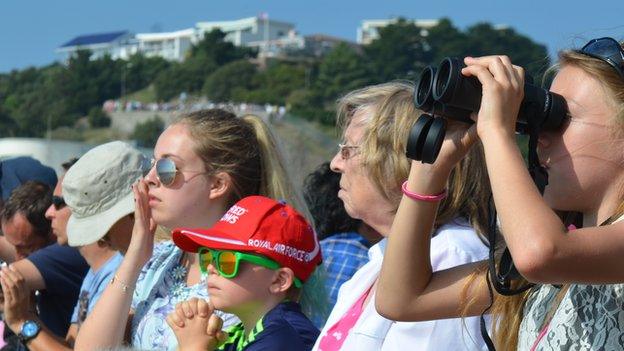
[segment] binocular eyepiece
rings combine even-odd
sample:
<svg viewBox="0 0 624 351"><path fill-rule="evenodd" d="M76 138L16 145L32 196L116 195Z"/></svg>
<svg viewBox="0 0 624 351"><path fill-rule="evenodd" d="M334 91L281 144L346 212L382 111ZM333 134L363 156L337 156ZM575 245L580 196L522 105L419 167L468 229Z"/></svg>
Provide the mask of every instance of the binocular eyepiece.
<svg viewBox="0 0 624 351"><path fill-rule="evenodd" d="M433 163L438 156L446 130L446 118L466 123L474 123L470 118L471 112L478 112L481 103L482 91L482 86L476 77L467 77L461 74L461 69L466 66L459 59L447 57L437 67L427 66L421 73L415 85L414 96L414 103L417 108L425 112L418 119L412 128L409 135L406 153L408 158L426 163ZM560 128L565 118L567 109L565 99L561 96L529 83L525 83L524 90L524 98L521 104L516 125L516 133L527 134L537 133L542 130L556 130ZM526 81L532 81L528 76Z"/></svg>

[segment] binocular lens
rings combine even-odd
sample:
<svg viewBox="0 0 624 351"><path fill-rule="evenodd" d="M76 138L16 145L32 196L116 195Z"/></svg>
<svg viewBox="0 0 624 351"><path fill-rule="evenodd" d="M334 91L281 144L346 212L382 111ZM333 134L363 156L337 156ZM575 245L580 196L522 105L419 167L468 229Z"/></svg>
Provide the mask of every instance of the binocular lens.
<svg viewBox="0 0 624 351"><path fill-rule="evenodd" d="M434 100L432 94L433 81L435 74L435 68L429 66L424 69L419 78L415 92L415 106L424 111L429 111L433 106Z"/></svg>
<svg viewBox="0 0 624 351"><path fill-rule="evenodd" d="M449 82L451 78L451 62L448 60L444 60L440 65L438 73L435 80L435 90L434 95L435 99L439 99L446 93Z"/></svg>
<svg viewBox="0 0 624 351"><path fill-rule="evenodd" d="M479 111L482 95L482 86L476 77L467 77L462 75L461 70L465 66L462 61L456 58L446 57L439 65L437 69L431 66L426 67L421 74L415 88L414 101L416 107L432 115L426 125L418 122L412 129L408 143L408 148L418 148L406 152L409 158L429 163L433 163L438 154L445 132L446 122L442 123L435 121L448 118L468 123L473 123L470 117L470 113ZM525 82L524 91L524 96L517 119L516 132L523 134L531 134L544 130L556 130L561 127L567 111L565 100L561 96ZM531 77L527 76L524 81L531 82ZM431 150L427 148L438 148ZM419 119L423 119L423 114Z"/></svg>

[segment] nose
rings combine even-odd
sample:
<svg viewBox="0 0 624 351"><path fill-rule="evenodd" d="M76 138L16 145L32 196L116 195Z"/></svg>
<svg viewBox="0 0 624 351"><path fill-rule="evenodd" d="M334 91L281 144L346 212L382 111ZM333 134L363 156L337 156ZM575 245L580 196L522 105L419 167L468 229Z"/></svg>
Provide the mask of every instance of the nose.
<svg viewBox="0 0 624 351"><path fill-rule="evenodd" d="M338 173L342 173L343 166L344 162L344 160L342 159L340 151L337 151L330 163L330 169L334 172Z"/></svg>
<svg viewBox="0 0 624 351"><path fill-rule="evenodd" d="M207 273L210 275L217 275L218 273L218 272L214 266L214 264L213 263L209 263L207 266Z"/></svg>
<svg viewBox="0 0 624 351"><path fill-rule="evenodd" d="M51 220L54 218L55 210L55 209L53 204L49 206L44 214L46 219Z"/></svg>
<svg viewBox="0 0 624 351"><path fill-rule="evenodd" d="M147 173L144 178L147 182L149 187L153 186L155 187L159 186L159 181L156 172L156 167L155 162L151 167Z"/></svg>

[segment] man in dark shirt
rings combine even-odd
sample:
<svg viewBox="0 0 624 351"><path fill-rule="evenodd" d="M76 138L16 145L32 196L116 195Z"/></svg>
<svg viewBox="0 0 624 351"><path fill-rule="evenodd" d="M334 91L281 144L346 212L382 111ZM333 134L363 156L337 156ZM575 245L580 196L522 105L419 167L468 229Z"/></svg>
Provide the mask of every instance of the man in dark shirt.
<svg viewBox="0 0 624 351"><path fill-rule="evenodd" d="M50 225L50 221L45 219L45 213L49 206L64 206L53 202L48 188L47 200L39 200L47 203L37 207L37 213L24 214L33 210L33 205L36 201L32 199L27 200L30 190L17 188L6 202L3 210L7 218L2 221L7 241L11 241L12 235L21 233L10 233L14 229L22 229L22 234L26 234L28 225L36 222L41 224L32 227L42 227L42 223L47 223L47 231L50 238L55 238L36 249L24 247L16 249L17 261L11 263L11 268L23 276L28 290L41 292L36 300L40 319L53 333L64 338L68 329L72 312L77 300L81 284L88 269L88 265L76 249L54 243L57 238ZM23 217L32 217L27 223L19 222ZM6 261L11 262L12 257L0 257ZM17 220L18 228L10 228ZM39 233L46 230L40 228ZM3 167L3 177L6 172ZM10 216L9 211L15 213ZM19 239L24 237L18 235ZM29 257L20 258L25 255ZM8 228L5 224L9 224Z"/></svg>

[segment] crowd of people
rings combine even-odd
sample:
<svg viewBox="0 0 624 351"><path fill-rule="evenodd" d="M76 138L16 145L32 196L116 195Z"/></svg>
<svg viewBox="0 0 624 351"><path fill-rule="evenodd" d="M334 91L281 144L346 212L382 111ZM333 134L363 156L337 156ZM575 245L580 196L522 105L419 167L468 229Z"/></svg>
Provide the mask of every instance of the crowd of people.
<svg viewBox="0 0 624 351"><path fill-rule="evenodd" d="M282 121L286 113L286 107L282 105L273 105L268 103L263 105L252 103L217 103L202 99L195 101L189 101L186 94L181 94L177 103L165 102L153 102L145 103L134 100L125 101L121 100L108 100L103 103L102 108L106 113L123 112L148 111L153 112L192 112L207 109L225 109L240 114L259 114L266 117L271 121Z"/></svg>
<svg viewBox="0 0 624 351"><path fill-rule="evenodd" d="M437 161L429 164L408 159L405 153L409 133L421 111L414 106L414 85L402 80L364 87L347 93L337 101L337 121L342 140L334 159L319 166L299 188L290 178L282 153L266 121L252 114L235 114L219 108L202 109L185 114L160 134L151 160L124 142L114 141L96 147L63 165L65 172L58 178L52 169L27 156L0 162L1 213L0 259L8 264L0 268L5 350L401 350L624 350L624 278L617 268L624 252L624 107L624 46L611 38L599 38L578 49L561 52L551 90L565 98L568 113L561 129L540 132L537 148L540 163L550 174L544 194L536 188L515 139L516 120L524 94L524 71L505 56L465 57L462 75L478 79L483 90L479 112L472 115L473 124L450 121ZM510 283L516 294L502 294L493 289L492 263L506 248L519 274ZM490 242L493 223L501 240ZM497 218L492 218L490 202L497 208Z"/></svg>

